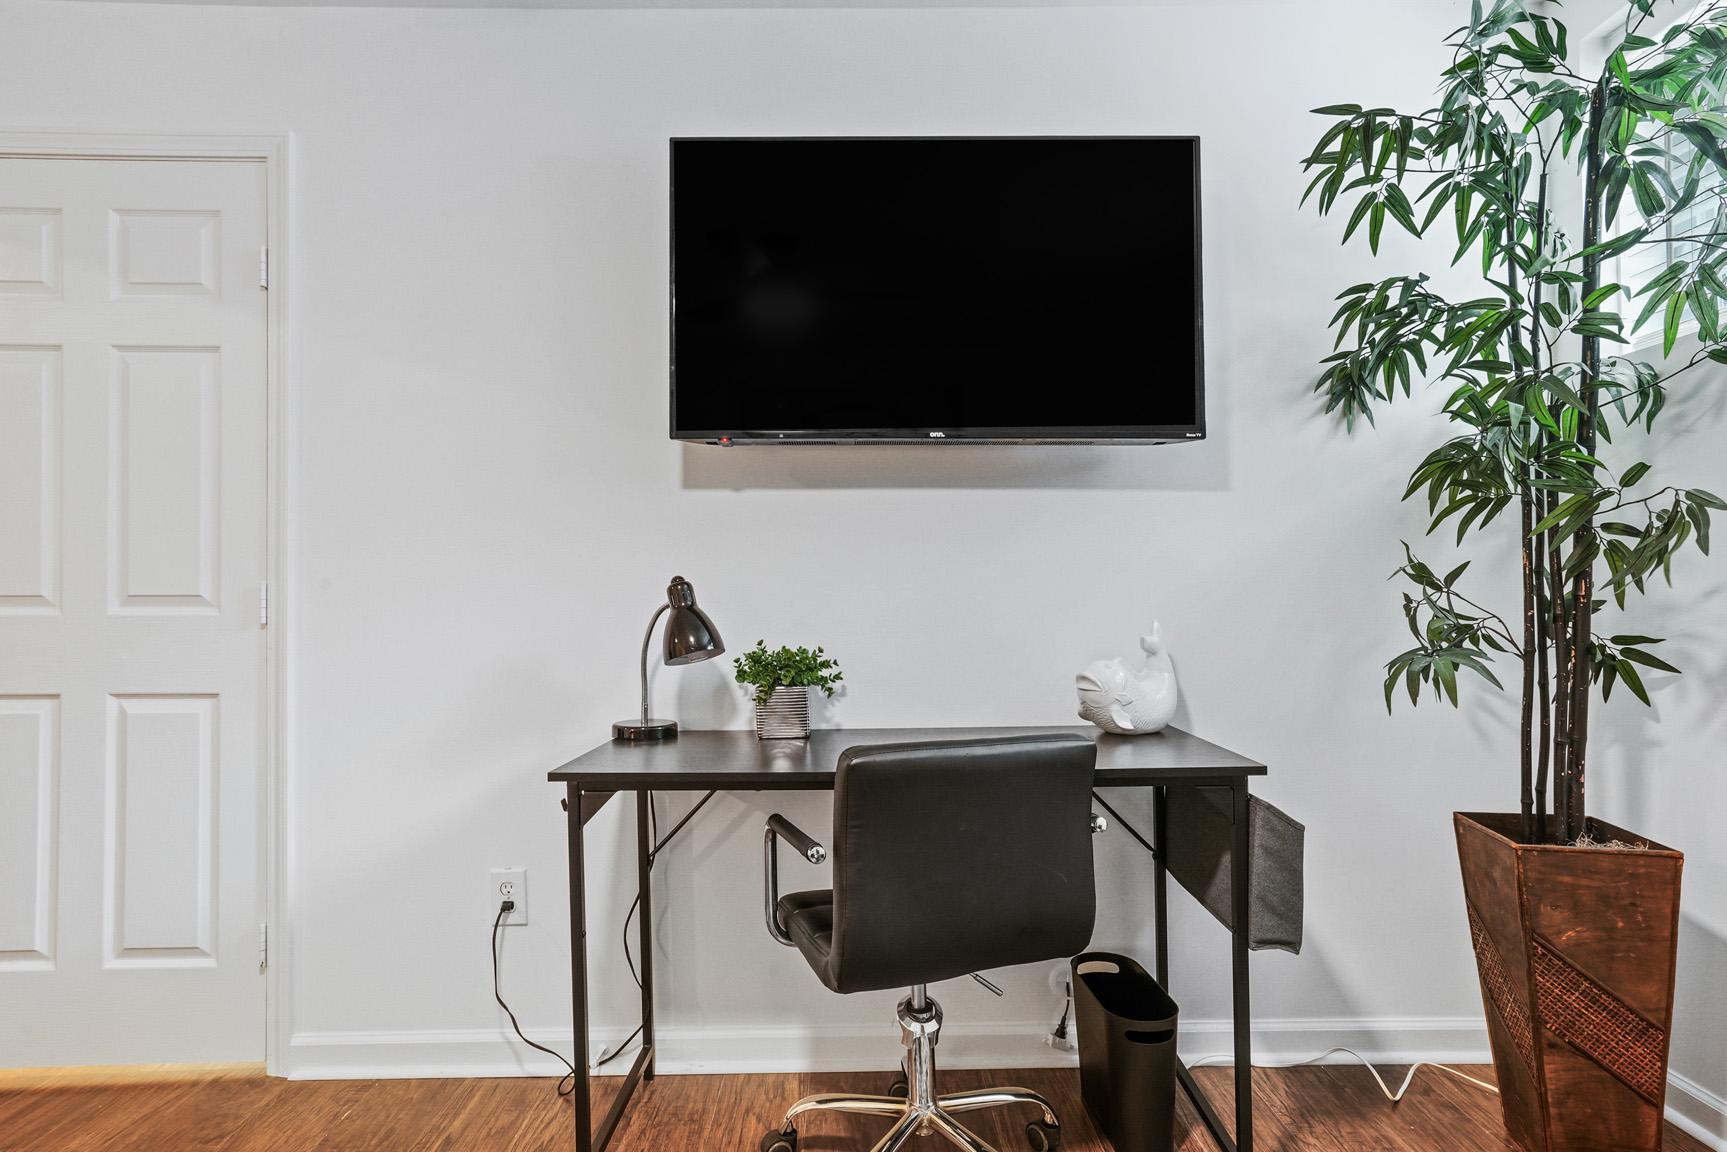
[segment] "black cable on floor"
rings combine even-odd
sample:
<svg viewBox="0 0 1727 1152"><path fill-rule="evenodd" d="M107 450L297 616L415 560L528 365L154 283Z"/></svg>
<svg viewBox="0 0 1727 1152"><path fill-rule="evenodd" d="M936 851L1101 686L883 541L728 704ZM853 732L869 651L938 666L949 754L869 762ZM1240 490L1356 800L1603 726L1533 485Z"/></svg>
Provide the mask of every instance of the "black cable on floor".
<svg viewBox="0 0 1727 1152"><path fill-rule="evenodd" d="M500 932L504 916L513 909L513 901L501 902L492 928L491 945L492 968L494 983L494 995L497 1003L506 1012L515 1033L522 1042L530 1047L552 1056L569 1070L559 1081L556 1090L558 1097L564 1097L573 1092L576 1068L570 1061L554 1050L531 1040L525 1036L515 1015L501 995L498 948Z"/></svg>
<svg viewBox="0 0 1727 1152"><path fill-rule="evenodd" d="M594 1063L593 1067L597 1069L610 1063L623 1055L630 1045L642 1032L642 1026L638 1025L619 1045L617 1050L604 1055Z"/></svg>

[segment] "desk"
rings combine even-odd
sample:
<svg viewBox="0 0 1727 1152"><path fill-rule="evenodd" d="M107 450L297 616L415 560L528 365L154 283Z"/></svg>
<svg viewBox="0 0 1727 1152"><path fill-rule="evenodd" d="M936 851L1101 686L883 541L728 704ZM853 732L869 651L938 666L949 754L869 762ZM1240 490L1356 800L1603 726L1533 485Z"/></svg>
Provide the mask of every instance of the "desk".
<svg viewBox="0 0 1727 1152"><path fill-rule="evenodd" d="M652 855L678 834L689 815L656 844L650 843L649 806L653 791L717 791L832 790L840 753L856 745L1069 732L1096 738L1095 788L1154 788L1152 847L1154 858L1153 904L1157 979L1168 986L1164 789L1175 785L1228 787L1233 799L1232 903L1233 1043L1235 1063L1235 1134L1233 1140L1207 1097L1184 1067L1178 1064L1178 1077L1223 1152L1252 1152L1250 1003L1248 974L1247 811L1250 779L1266 773L1265 766L1174 728L1141 738L1107 735L1089 727L840 729L815 730L804 740L761 741L750 731L685 731L672 740L635 743L609 741L550 772L547 779L566 788L574 1041L574 1119L576 1152L603 1152L640 1081L654 1077L653 918L649 878ZM635 791L642 1021L641 1048L608 1112L594 1128L590 1095L584 827L618 791Z"/></svg>

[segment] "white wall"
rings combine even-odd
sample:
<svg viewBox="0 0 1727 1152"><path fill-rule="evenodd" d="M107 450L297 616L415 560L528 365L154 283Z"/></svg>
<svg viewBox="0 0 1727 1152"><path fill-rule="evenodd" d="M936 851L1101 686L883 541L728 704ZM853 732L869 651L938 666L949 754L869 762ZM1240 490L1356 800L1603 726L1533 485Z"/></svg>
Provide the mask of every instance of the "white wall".
<svg viewBox="0 0 1727 1152"><path fill-rule="evenodd" d="M845 665L849 690L829 719L843 725L1068 721L1074 669L1125 650L1154 615L1162 619L1184 681L1184 725L1274 766L1262 792L1309 824L1308 949L1253 961L1268 1050L1295 1052L1330 1036L1451 1056L1483 1046L1448 813L1515 802L1512 702L1384 714L1377 668L1402 642L1390 571L1425 519L1395 496L1435 427L1427 394L1353 440L1321 418L1307 392L1337 289L1412 266L1418 247L1394 238L1376 265L1297 204L1316 104L1349 100L1421 105L1461 9L1453 2L1171 3L1132 8L493 12L112 6L0 0L0 127L139 132L289 130L293 132L299 521L294 617L298 649L290 1071L506 1066L487 980L488 866L530 868L533 924L508 936L506 985L527 1024L554 1037L567 1017L562 821L544 771L606 736L607 722L632 711L639 632L669 575L688 575L731 642L823 642ZM851 448L748 451L679 446L665 439L666 137L683 134L1159 133L1203 135L1210 440L1168 449ZM819 828L825 798L719 797L664 861L657 902L666 1062L697 1063L744 1035L766 1059L842 1060L846 1042L891 1062L890 995L833 998L760 928L756 829L771 804ZM1720 1027L1727 957L1718 698L1727 684L1722 570L1688 558L1637 624L1670 629L1685 677L1658 685L1654 716L1618 699L1603 711L1596 809L1691 853L1676 1064L1709 1089L1727 1091ZM615 940L634 872L624 803L595 822L591 937L600 1021L627 1028L634 1003ZM1227 1015L1222 930L1180 901L1173 983L1190 1025ZM1150 864L1124 834L1100 843L1104 893L1097 943L1149 954L1141 884ZM1040 970L1011 974L999 1004L966 982L944 990L950 1023L1019 1033L1044 1028L1056 1011ZM658 707L693 726L745 724L744 700L717 662L656 674ZM1679 402L1668 421L1688 482L1727 492L1719 403ZM993 1060L1036 1059L1034 1041L999 1037L977 1050ZM350 897L359 880L383 897L368 907ZM1196 1027L1198 1051L1224 1042Z"/></svg>

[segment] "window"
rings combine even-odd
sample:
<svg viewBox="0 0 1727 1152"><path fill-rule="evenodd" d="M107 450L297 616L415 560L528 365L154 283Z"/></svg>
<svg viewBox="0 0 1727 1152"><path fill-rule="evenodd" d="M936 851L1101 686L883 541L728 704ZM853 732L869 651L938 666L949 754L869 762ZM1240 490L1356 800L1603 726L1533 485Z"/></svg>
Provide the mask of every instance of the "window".
<svg viewBox="0 0 1727 1152"><path fill-rule="evenodd" d="M1724 206L1721 172L1711 166L1703 176L1700 195L1682 212L1674 215L1641 243L1618 257L1613 278L1630 289L1633 295L1626 320L1634 320L1642 308L1641 291L1676 260L1695 260L1701 253L1700 238L1720 229L1718 218ZM1660 138L1665 147L1660 161L1673 188L1683 189L1695 147L1680 134L1670 132ZM1627 192L1614 232L1643 223L1632 196ZM1660 330L1660 318L1657 314L1633 336L1641 342Z"/></svg>

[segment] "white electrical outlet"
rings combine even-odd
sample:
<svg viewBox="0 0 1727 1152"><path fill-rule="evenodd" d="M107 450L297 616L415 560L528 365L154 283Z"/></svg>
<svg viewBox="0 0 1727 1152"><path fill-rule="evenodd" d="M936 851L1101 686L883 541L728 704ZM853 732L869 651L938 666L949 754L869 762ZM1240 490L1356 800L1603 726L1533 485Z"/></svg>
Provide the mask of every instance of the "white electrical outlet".
<svg viewBox="0 0 1727 1152"><path fill-rule="evenodd" d="M514 901L514 908L503 916L502 925L527 925L528 919L526 869L517 868L495 868L490 872L491 882L490 901L494 917L501 902L507 900Z"/></svg>

